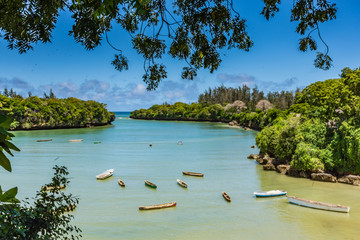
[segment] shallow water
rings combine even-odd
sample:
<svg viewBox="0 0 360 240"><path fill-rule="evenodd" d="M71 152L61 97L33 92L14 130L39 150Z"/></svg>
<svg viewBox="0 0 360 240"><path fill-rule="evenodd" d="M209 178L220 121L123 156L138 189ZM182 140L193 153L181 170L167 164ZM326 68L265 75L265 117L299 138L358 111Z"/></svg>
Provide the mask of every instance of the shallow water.
<svg viewBox="0 0 360 240"><path fill-rule="evenodd" d="M55 164L67 166L70 172L71 182L66 191L73 193L81 199L76 211L74 223L83 230L84 239L360 239L360 187L341 184L315 182L308 179L292 178L275 173L263 171L261 166L246 158L251 153L257 153L259 149L251 149L250 145L254 145L257 132L228 127L224 124L215 123L152 121L134 120L127 118L127 114L118 114L113 126L99 127L88 129L73 129L26 131L15 132L14 142L22 151L12 158L13 172L8 173L0 169L0 182L3 189L19 186L18 198L31 197L45 183L49 182L53 173L52 168ZM255 190L287 189L289 195L320 201L351 206L350 214L316 210L289 204L285 197L265 199L257 199L252 196ZM138 206L163 203L177 201L176 208L139 212ZM114 176L104 181L97 181L94 176L110 168L115 168ZM202 178L183 176L182 171L202 172L206 175ZM148 180L158 185L156 190L144 186L144 180ZM224 190L233 198L231 203L226 202L221 195ZM178 186L176 182L178 178L186 182L189 187L185 189ZM125 182L126 188L120 188L116 182L119 177ZM35 140L53 138L52 142L37 143ZM84 139L84 142L70 143L68 139ZM176 145L181 140L184 145ZM99 145L93 141L102 141Z"/></svg>

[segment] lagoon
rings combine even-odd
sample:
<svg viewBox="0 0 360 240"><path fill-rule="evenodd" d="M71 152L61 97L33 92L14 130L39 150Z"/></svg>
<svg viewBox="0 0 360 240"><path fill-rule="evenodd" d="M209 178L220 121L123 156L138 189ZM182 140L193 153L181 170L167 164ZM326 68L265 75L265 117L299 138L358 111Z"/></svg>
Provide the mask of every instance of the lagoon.
<svg viewBox="0 0 360 240"><path fill-rule="evenodd" d="M263 171L261 166L246 158L251 153L257 153L259 149L251 149L250 146L255 144L256 131L246 131L239 128L233 128L221 123L133 120L128 118L129 113L117 113L113 125L93 128L26 131L15 131L14 142L22 151L12 158L13 173L8 173L0 169L0 182L4 190L18 185L20 199L33 196L42 184L49 182L53 173L52 168L55 164L68 166L71 184L66 189L80 198L73 223L83 230L83 239L358 239L360 234L358 223L360 219L360 187L342 184L317 182L307 179L292 178L272 172ZM287 190L288 194L308 199L351 206L350 214L322 211L291 205L285 197L266 199L257 199L252 196L254 191L273 189ZM177 201L177 208L149 211L138 211L139 206L163 203ZM115 168L114 176L104 181L97 181L94 176L110 168ZM183 176L182 171L202 172L206 175L202 178ZM145 179L157 184L158 189L150 189L143 184ZM224 190L233 198L231 203L226 202L221 195ZM176 182L178 178L188 183L188 189L181 188ZM127 184L125 188L120 188L116 182L119 177ZM70 143L68 139L84 139L84 141ZM36 142L37 139L51 139L52 142ZM177 145L177 141L182 141L184 145ZM101 140L101 144L93 143Z"/></svg>

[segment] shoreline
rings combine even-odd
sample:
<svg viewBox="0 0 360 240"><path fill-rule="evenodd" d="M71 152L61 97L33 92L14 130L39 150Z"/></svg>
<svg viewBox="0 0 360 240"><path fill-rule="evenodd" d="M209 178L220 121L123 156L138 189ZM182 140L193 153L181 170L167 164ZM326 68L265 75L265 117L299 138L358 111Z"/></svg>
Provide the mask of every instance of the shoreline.
<svg viewBox="0 0 360 240"><path fill-rule="evenodd" d="M280 174L298 178L305 178L310 179L316 181L328 182L333 183L340 183L352 185L356 186L360 186L360 176L351 173L347 174L337 174L325 172L318 172L304 171L293 168L288 163L278 162L275 158L271 158L271 157L267 155L255 154L250 154L247 158L250 160L255 160L259 164L263 166L263 171L275 171Z"/></svg>
<svg viewBox="0 0 360 240"><path fill-rule="evenodd" d="M88 124L84 126L53 126L55 127L47 126L43 126L45 127L39 126L28 128L20 128L10 129L7 131L31 131L44 130L48 130L65 129L83 128L91 128L103 126L109 126L114 125L110 122L102 124Z"/></svg>

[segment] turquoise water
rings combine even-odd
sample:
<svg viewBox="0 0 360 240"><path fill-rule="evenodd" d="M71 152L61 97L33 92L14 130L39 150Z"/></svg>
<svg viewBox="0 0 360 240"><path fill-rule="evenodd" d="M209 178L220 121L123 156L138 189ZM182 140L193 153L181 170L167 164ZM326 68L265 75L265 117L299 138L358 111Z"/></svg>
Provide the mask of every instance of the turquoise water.
<svg viewBox="0 0 360 240"><path fill-rule="evenodd" d="M360 231L358 223L360 219L360 188L348 185L317 182L283 176L274 172L264 172L262 167L246 158L250 153L257 153L259 149L251 149L250 145L254 145L257 132L228 127L226 124L214 123L182 122L131 120L127 114L117 114L116 122L111 126L82 129L23 131L15 132L14 142L22 151L12 158L13 174L0 169L0 183L4 189L19 186L19 198L31 197L44 183L48 183L53 173L52 168L55 164L67 166L70 172L71 183L67 190L80 198L80 203L74 213L75 217L74 223L83 230L84 239L359 239ZM255 190L286 189L290 195L326 202L351 206L350 214L346 214L314 210L289 204L285 197L266 199L257 199L252 196ZM163 203L177 201L176 208L139 212L139 206ZM104 181L97 181L94 176L110 168L115 168L114 177ZM196 178L182 175L182 171L201 172L205 174L204 178ZM186 182L190 186L186 190L178 186L176 182L178 178ZM144 180L148 180L158 185L156 190L144 186ZM226 202L221 194L224 190L233 198L231 203ZM119 177L125 182L126 188L120 188L116 182ZM54 141L39 143L35 140L50 138ZM84 139L83 142L70 143L68 139ZM182 141L184 145L177 145L177 141ZM99 140L102 144L93 144Z"/></svg>

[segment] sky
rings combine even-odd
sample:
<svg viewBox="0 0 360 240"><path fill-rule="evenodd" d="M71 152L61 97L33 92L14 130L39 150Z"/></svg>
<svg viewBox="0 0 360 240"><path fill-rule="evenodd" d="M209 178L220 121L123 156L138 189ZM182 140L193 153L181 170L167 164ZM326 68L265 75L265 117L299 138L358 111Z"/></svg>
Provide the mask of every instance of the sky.
<svg viewBox="0 0 360 240"><path fill-rule="evenodd" d="M68 34L73 22L69 13L62 11L58 19L57 26L52 34L52 42L45 44L40 43L35 45L33 50L21 55L15 50L8 50L6 41L0 38L0 92L5 88L13 88L16 92L26 96L30 90L33 95L42 96L51 89L58 98L75 97L85 100L94 100L107 104L109 111L130 111L142 108L148 108L154 104L182 102L189 103L196 102L199 95L207 89L223 85L227 87L237 87L245 84L252 88L256 86L264 92L287 90L293 90L304 87L312 83L338 77L344 67L356 68L360 67L360 15L358 11L360 4L359 0L333 1L338 7L337 19L320 25L322 35L330 49L329 54L333 60L333 67L327 71L316 69L313 64L316 52L299 52L298 47L299 36L295 31L297 22L290 22L290 11L293 1L281 1L280 10L274 18L268 21L260 14L264 3L260 0L245 1L234 1L236 10L247 20L248 32L255 45L247 52L234 49L221 51L222 57L222 64L212 75L206 70L200 70L194 81L181 79L181 72L186 63L168 57L163 57L163 63L167 66L168 78L162 81L156 91L147 91L146 86L142 80L143 70L143 60L130 45L130 36L116 25L109 34L110 43L122 50L129 60L129 71L119 72L110 64L116 53L105 41L93 51L88 51ZM324 46L318 41L319 50L323 52Z"/></svg>

